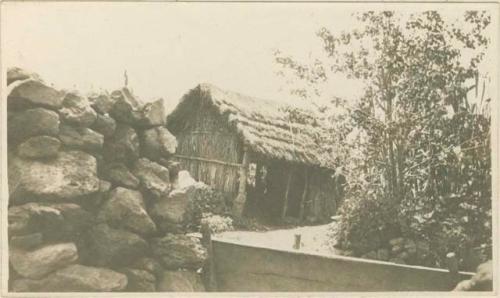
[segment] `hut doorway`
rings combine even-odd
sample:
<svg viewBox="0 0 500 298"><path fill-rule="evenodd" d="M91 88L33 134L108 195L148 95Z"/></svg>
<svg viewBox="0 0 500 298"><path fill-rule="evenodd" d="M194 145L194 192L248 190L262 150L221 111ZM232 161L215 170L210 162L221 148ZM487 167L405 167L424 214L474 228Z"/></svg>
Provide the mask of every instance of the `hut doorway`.
<svg viewBox="0 0 500 298"><path fill-rule="evenodd" d="M305 171L301 169L296 169L291 173L291 180L290 187L288 193L288 197L283 204L287 204L285 212L283 215L286 217L292 217L300 219L300 212L302 200L306 185L305 178L306 178Z"/></svg>
<svg viewBox="0 0 500 298"><path fill-rule="evenodd" d="M305 168L293 166L280 162L272 162L267 164L259 163L250 163L249 175L247 200L248 214L265 218L275 222L281 221L284 217L292 217L300 220L303 214L303 206L306 193L307 183L307 173Z"/></svg>

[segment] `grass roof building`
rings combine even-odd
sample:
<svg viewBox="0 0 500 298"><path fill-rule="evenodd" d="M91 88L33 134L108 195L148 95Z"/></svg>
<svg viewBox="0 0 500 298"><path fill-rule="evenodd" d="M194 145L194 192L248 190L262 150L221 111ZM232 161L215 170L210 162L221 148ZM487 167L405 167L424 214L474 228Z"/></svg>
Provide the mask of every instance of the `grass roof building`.
<svg viewBox="0 0 500 298"><path fill-rule="evenodd" d="M253 98L234 92L225 91L209 84L200 84L185 95L174 110L167 118L167 127L177 137L178 145L176 157L195 179L202 181L227 194L237 212L263 214L270 218L281 218L290 217L302 220L323 221L335 213L337 204L342 196L341 188L332 177L333 169L325 165L321 158L324 154L320 141L321 129L314 111L305 107L297 107L280 102Z"/></svg>

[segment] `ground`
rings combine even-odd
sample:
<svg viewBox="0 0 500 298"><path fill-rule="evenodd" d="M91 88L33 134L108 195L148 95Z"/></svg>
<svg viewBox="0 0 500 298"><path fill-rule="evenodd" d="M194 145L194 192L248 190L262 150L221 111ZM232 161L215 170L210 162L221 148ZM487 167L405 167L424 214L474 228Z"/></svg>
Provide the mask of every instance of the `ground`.
<svg viewBox="0 0 500 298"><path fill-rule="evenodd" d="M295 239L295 235L301 234L301 244L300 251L332 255L333 254L338 254L338 251L334 249L328 244L329 238L329 224L321 225L297 227L286 229L281 229L266 231L237 231L225 232L218 235L219 237L230 240L235 240L242 243L280 249L293 249Z"/></svg>

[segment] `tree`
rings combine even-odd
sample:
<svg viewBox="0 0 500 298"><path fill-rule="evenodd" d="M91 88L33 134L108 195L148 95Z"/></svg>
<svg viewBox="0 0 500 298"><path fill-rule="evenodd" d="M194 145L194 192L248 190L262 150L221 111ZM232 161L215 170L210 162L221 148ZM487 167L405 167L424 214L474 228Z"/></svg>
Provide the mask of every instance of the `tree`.
<svg viewBox="0 0 500 298"><path fill-rule="evenodd" d="M464 14L461 26L446 22L437 11L426 11L419 14L403 15L391 11L369 12L356 15L360 27L336 36L325 27L316 32L322 43L326 60L317 59L306 65L277 51L276 62L288 73L305 84L290 91L304 99L322 95L320 84L335 84L328 81L336 72L364 83L363 95L353 105L336 98L328 107L318 106L324 114L329 133L324 138L329 140L330 148L326 153L337 157L331 159L336 166L342 165L342 174L347 177L347 199L340 211L341 221L338 236L341 245L361 254L384 245L392 237L403 236L426 241L431 244L432 254L417 262L441 266L446 252L455 250L466 261L467 255L475 246L491 244L491 190L489 138L490 117L476 112L487 100L472 101L469 93L479 88L479 66L485 55L489 41L485 34L491 18L486 12L469 11ZM344 113L328 113L343 107Z"/></svg>

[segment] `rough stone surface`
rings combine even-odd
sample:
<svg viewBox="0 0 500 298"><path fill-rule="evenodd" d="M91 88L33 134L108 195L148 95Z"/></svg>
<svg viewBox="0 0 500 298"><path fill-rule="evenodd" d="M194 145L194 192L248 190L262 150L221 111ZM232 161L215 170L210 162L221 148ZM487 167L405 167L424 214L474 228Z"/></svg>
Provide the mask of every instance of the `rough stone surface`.
<svg viewBox="0 0 500 298"><path fill-rule="evenodd" d="M122 291L127 285L127 277L123 274L109 269L86 266L75 264L55 272L41 280L18 280L14 282L13 289L16 292L101 292Z"/></svg>
<svg viewBox="0 0 500 298"><path fill-rule="evenodd" d="M147 127L160 126L165 125L166 116L164 104L163 99L159 99L155 101L147 103L143 106L141 108L140 118L136 125L140 127Z"/></svg>
<svg viewBox="0 0 500 298"><path fill-rule="evenodd" d="M64 240L78 241L83 235L86 230L95 224L95 216L78 205L71 203L62 203L58 204L51 204L46 205L59 211L63 218L63 223L57 227L47 228L43 230L44 239L51 241Z"/></svg>
<svg viewBox="0 0 500 298"><path fill-rule="evenodd" d="M8 105L9 109L17 109L38 106L45 107L51 109L59 109L62 105L64 93L46 85L41 81L34 79L26 79L28 80L19 81L12 83L11 91L8 97Z"/></svg>
<svg viewBox="0 0 500 298"><path fill-rule="evenodd" d="M70 123L70 124L82 127L87 127L93 124L97 116L95 111L90 105L89 101L84 97L74 92L70 92L65 95L62 105L62 107L59 112L64 122Z"/></svg>
<svg viewBox="0 0 500 298"><path fill-rule="evenodd" d="M141 105L134 95L130 91L127 87L111 92L111 98L114 103L112 107L109 111L110 115L119 122L126 123L135 127L146 128L156 126L160 126L165 124L165 109L162 98L155 101Z"/></svg>
<svg viewBox="0 0 500 298"><path fill-rule="evenodd" d="M43 231L47 229L56 228L64 223L64 219L60 211L52 207L40 205L39 203L30 203L19 206L14 206L8 209L8 230L9 236L27 235L36 232Z"/></svg>
<svg viewBox="0 0 500 298"><path fill-rule="evenodd" d="M72 243L64 243L60 244L48 245L33 251L25 251L17 249L12 249L10 252L10 261L15 271L24 277L36 279L40 278L53 271L73 263L78 260L78 255L76 246Z"/></svg>
<svg viewBox="0 0 500 298"><path fill-rule="evenodd" d="M111 98L114 103L109 112L110 115L119 122L126 123L132 125L136 123L140 118L140 111L139 113L140 104L131 92L126 87L119 90L116 90L111 93Z"/></svg>
<svg viewBox="0 0 500 298"><path fill-rule="evenodd" d="M104 136L109 137L113 135L115 131L116 127L116 121L112 118L107 115L98 114L96 120L91 127L93 130L98 132Z"/></svg>
<svg viewBox="0 0 500 298"><path fill-rule="evenodd" d="M28 139L22 143L18 147L18 155L26 158L39 159L55 157L57 154L61 146L61 142L56 138L49 136L36 136Z"/></svg>
<svg viewBox="0 0 500 298"><path fill-rule="evenodd" d="M32 79L36 80L41 81L41 80L38 74L30 72L24 69L17 67L9 67L7 70L7 85L9 85L14 82L16 81L20 81L28 79Z"/></svg>
<svg viewBox="0 0 500 298"><path fill-rule="evenodd" d="M151 209L151 215L155 220L161 230L165 232L179 232L183 230L185 224L189 219L189 215L188 211L189 207L189 202L187 196L186 190L174 190L167 196L163 197L155 202L154 203Z"/></svg>
<svg viewBox="0 0 500 298"><path fill-rule="evenodd" d="M116 161L133 162L139 158L139 152L140 148L138 136L133 128L127 125L119 124L116 128L114 135L110 137L105 139L104 146L103 150L104 158L109 161Z"/></svg>
<svg viewBox="0 0 500 298"><path fill-rule="evenodd" d="M14 206L9 209L8 217L9 225L9 235L17 236L20 235L28 235L32 233L41 233L44 240L53 241L60 241L75 240L79 238L82 232L93 224L93 216L78 205L70 203L58 204L46 204L42 205L38 203L29 203L19 206Z"/></svg>
<svg viewBox="0 0 500 298"><path fill-rule="evenodd" d="M156 276L160 276L163 270L161 264L156 260L152 258L147 257L143 257L138 259L130 265L130 268L148 271L149 272Z"/></svg>
<svg viewBox="0 0 500 298"><path fill-rule="evenodd" d="M128 284L125 290L128 292L154 292L156 289L156 277L151 273L147 271L143 270L129 268L125 268L119 271L126 275L128 279Z"/></svg>
<svg viewBox="0 0 500 298"><path fill-rule="evenodd" d="M171 160L167 163L166 167L168 168L170 175L171 182L173 180L177 180L178 178L179 173L181 170L181 166L180 162L171 161Z"/></svg>
<svg viewBox="0 0 500 298"><path fill-rule="evenodd" d="M160 280L159 281L157 291L185 292L196 292L205 291L203 284L200 277L196 272L190 271L164 271Z"/></svg>
<svg viewBox="0 0 500 298"><path fill-rule="evenodd" d="M43 235L40 233L31 233L33 234L29 234L20 236L12 236L9 241L9 246L27 250L32 249L39 246L43 243Z"/></svg>
<svg viewBox="0 0 500 298"><path fill-rule="evenodd" d="M108 180L117 186L121 186L134 189L138 188L140 183L139 179L131 173L127 167L122 163L111 163L107 165L103 171L103 176Z"/></svg>
<svg viewBox="0 0 500 298"><path fill-rule="evenodd" d="M99 190L99 180L96 175L97 168L95 158L83 152L77 151L69 151L67 152L60 152L56 158L46 161L27 161L14 156L9 157L9 165L8 169L9 179L9 193L11 202L33 201L38 199L45 200L69 200L76 197L93 193Z"/></svg>
<svg viewBox="0 0 500 298"><path fill-rule="evenodd" d="M55 136L59 135L59 116L56 112L41 108L35 108L16 113L9 113L8 122L8 130L9 142L11 141L15 143L22 141L30 137L42 135Z"/></svg>
<svg viewBox="0 0 500 298"><path fill-rule="evenodd" d="M81 256L89 265L102 266L109 266L113 268L126 266L147 254L149 247L145 240L133 233L123 230L112 228L105 224L99 224L88 231L84 247Z"/></svg>
<svg viewBox="0 0 500 298"><path fill-rule="evenodd" d="M156 225L149 216L145 209L143 198L140 192L119 187L111 191L109 200L104 204L98 218L103 220L113 227L126 229L139 234L145 235L153 233L156 231Z"/></svg>
<svg viewBox="0 0 500 298"><path fill-rule="evenodd" d="M66 148L81 150L89 152L95 152L101 150L103 146L104 136L88 128L84 127L75 127L64 124L60 126L60 139Z"/></svg>
<svg viewBox="0 0 500 298"><path fill-rule="evenodd" d="M152 160L156 161L162 158L167 158L171 156L175 153L177 145L177 141L175 137L164 127L156 127L143 131L141 134L141 153L146 157Z"/></svg>
<svg viewBox="0 0 500 298"><path fill-rule="evenodd" d="M91 105L97 113L102 114L107 114L111 109L114 103L113 99L106 93L103 93L99 94L93 94L88 97L89 101Z"/></svg>
<svg viewBox="0 0 500 298"><path fill-rule="evenodd" d="M152 240L152 250L154 255L160 259L165 268L172 269L186 268L187 269L197 269L202 267L204 262L207 257L207 251L200 243L199 239L181 235L168 234L161 238L156 238Z"/></svg>
<svg viewBox="0 0 500 298"><path fill-rule="evenodd" d="M168 169L164 167L157 163L151 161L145 158L139 158L135 163L133 168L133 172L135 176L139 178L141 185L144 190L155 198L159 198L165 195L167 195L170 190L170 180L169 173Z"/></svg>

